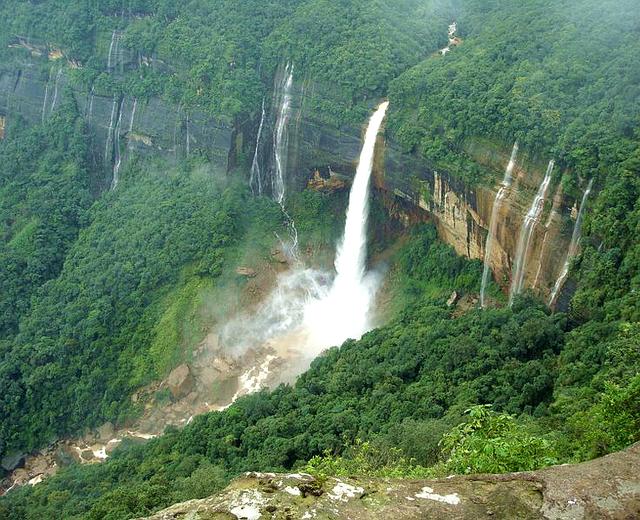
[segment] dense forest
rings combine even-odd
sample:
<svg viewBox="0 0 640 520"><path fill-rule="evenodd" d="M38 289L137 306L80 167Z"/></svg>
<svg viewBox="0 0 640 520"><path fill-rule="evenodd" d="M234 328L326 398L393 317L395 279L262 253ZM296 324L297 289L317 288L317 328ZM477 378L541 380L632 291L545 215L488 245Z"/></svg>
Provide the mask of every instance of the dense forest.
<svg viewBox="0 0 640 520"><path fill-rule="evenodd" d="M187 499L209 496L243 471L305 470L319 476L360 474L397 477L429 477L460 473L519 471L591 459L640 441L640 69L640 14L633 1L562 1L404 0L392 4L376 0L194 0L181 4L164 0L7 2L0 7L0 72L27 63L46 79L52 72L51 59L37 59L18 41L62 51L72 84L88 92L161 98L187 110L198 109L231 122L255 119L264 98L271 99L275 71L285 63L292 63L319 121L332 125L362 125L377 99L391 100L385 136L392 145L468 183L495 184L498 173L478 164L468 150L479 140L506 151L516 139L531 157L557 158L565 191L576 199L590 178L596 186L585 215L580 253L571 265L569 304L558 313L527 292L512 305L482 310L470 305L462 311L445 303L453 291L471 298L478 292L483 265L458 257L429 224L402 229L375 195L370 234L374 253L388 252L388 322L357 340L326 350L296 382L241 398L227 410L196 416L191 424L143 444L125 441L103 464L74 464L38 485L15 489L0 499L0 518L132 518ZM286 234L288 218L295 220L303 247L332 251L343 224L345 193L288 193L286 218L273 200L253 196L247 184L251 163L246 157L230 172L220 171L199 157L173 163L135 156L124 166L118 190L99 192L96 180L105 174L91 162L92 136L76 104L70 99L39 125L12 117L0 148L0 455L34 450L109 420L120 426L139 416L145 403L130 400L135 391L166 376L202 338L206 324L226 306L218 287L240 283L234 269L248 258L270 258L275 236ZM442 56L450 21L455 20L461 43ZM115 71L106 70L116 33L123 53ZM214 305L210 314L195 311L204 293ZM504 299L496 283L490 288L498 303Z"/></svg>

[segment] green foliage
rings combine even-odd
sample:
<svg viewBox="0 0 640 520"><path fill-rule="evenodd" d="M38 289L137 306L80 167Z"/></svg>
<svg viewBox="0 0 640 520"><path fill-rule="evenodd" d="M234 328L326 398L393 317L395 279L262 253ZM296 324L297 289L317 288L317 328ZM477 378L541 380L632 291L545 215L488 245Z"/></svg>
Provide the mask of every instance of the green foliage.
<svg viewBox="0 0 640 520"><path fill-rule="evenodd" d="M465 143L474 138L490 138L509 147L516 138L523 149L557 159L558 166L569 166L575 171L574 178L602 177L612 163L623 160L633 147L633 132L638 123L638 83L632 71L640 48L634 34L639 20L637 6L633 0L579 1L568 5L552 0L515 1L487 3L483 0L465 0L457 19L463 43L445 56L432 56L393 80L390 89L391 113L387 128L406 150L413 150L440 167L475 181L487 175L464 154Z"/></svg>
<svg viewBox="0 0 640 520"><path fill-rule="evenodd" d="M19 320L30 308L32 297L43 284L59 274L66 254L82 227L87 224L88 208L92 201L90 194L89 154L86 131L73 106L65 105L44 126L31 129L15 127L13 139L0 145L0 295L0 338L12 336L17 332Z"/></svg>
<svg viewBox="0 0 640 520"><path fill-rule="evenodd" d="M255 213L246 210L249 195L244 188L218 188L212 179L200 176L145 175L132 169L117 191L106 194L89 211L90 223L70 248L59 276L43 286L20 324L20 334L4 349L0 387L0 452L13 447L31 449L54 438L105 420L122 420L132 412L128 398L135 387L165 373L187 348L197 340L193 328L197 320L194 314L200 288L208 285L219 270L195 275L191 267L215 257L225 258L251 226ZM191 323L181 321L191 313Z"/></svg>
<svg viewBox="0 0 640 520"><path fill-rule="evenodd" d="M469 419L443 436L441 444L447 460L436 470L444 474L496 473L532 470L557 463L557 459L550 442L542 438L531 435L525 425L518 424L513 416L493 412L488 405L472 407L468 412Z"/></svg>
<svg viewBox="0 0 640 520"><path fill-rule="evenodd" d="M314 456L307 464L302 467L302 471L306 472L322 480L331 477L363 476L389 478L424 478L431 475L428 469L416 464L414 459L407 459L399 448L384 448L370 443L357 440L355 444L344 450L344 455L334 456L327 452L321 456Z"/></svg>

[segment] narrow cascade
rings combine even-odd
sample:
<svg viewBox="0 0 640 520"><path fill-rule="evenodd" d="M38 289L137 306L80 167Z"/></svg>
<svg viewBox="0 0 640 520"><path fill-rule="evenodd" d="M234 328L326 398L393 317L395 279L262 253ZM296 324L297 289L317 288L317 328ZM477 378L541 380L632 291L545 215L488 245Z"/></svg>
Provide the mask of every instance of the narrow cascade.
<svg viewBox="0 0 640 520"><path fill-rule="evenodd" d="M280 91L282 92L274 135L274 169L272 179L272 192L274 200L282 206L284 204L285 192L285 180L288 145L288 125L291 109L291 91L293 84L293 65L288 63L286 67Z"/></svg>
<svg viewBox="0 0 640 520"><path fill-rule="evenodd" d="M118 31L114 30L112 34L109 50L107 64L107 69L111 70L117 66L118 62L118 56L120 40L120 35Z"/></svg>
<svg viewBox="0 0 640 520"><path fill-rule="evenodd" d="M59 85L60 79L63 73L62 68L60 68L57 73L54 85L54 92L53 96L50 110L50 114L52 114L56 106L58 99Z"/></svg>
<svg viewBox="0 0 640 520"><path fill-rule="evenodd" d="M512 183L512 176L516 161L519 146L516 140L514 144L509 162L506 168L504 177L499 190L494 201L485 248L484 265L481 287L480 300L481 307L485 309L485 293L490 274L490 262L493 250L497 229L499 213L503 201Z"/></svg>
<svg viewBox="0 0 640 520"><path fill-rule="evenodd" d="M348 338L358 339L370 328L369 317L371 307L378 284L375 278L365 275L367 250L366 246L369 203L369 189L377 137L386 113L389 103L383 102L370 119L349 199L344 235L338 247L335 262L337 275L326 298L310 306L305 314L305 319L317 341L324 346L339 344Z"/></svg>
<svg viewBox="0 0 640 520"><path fill-rule="evenodd" d="M128 132L130 134L133 132L133 128L137 109L137 105L138 103L137 98L134 98L134 102L130 118Z"/></svg>
<svg viewBox="0 0 640 520"><path fill-rule="evenodd" d="M583 195L580 208L576 220L565 262L558 278L551 293L549 304L550 307L554 305L561 289L568 275L571 262L576 255L578 251L579 242L581 237L581 228L584 211L588 197L592 189L593 183L593 179L591 179Z"/></svg>
<svg viewBox="0 0 640 520"><path fill-rule="evenodd" d="M91 122L92 116L93 116L94 96L95 98L94 91L94 87L92 87L90 94L89 101L87 107L85 116L87 121L87 122Z"/></svg>
<svg viewBox="0 0 640 520"><path fill-rule="evenodd" d="M105 162L109 161L110 157L110 149L112 145L113 133L114 125L116 121L116 111L118 107L118 101L116 96L114 95L109 125L107 132L107 137L106 141L104 158Z"/></svg>
<svg viewBox="0 0 640 520"><path fill-rule="evenodd" d="M114 158L111 188L113 190L117 187L119 180L119 173L122 159L120 149L120 140L121 126L123 113L124 97L120 102L118 112L118 119L113 134L113 140Z"/></svg>
<svg viewBox="0 0 640 520"><path fill-rule="evenodd" d="M555 161L551 160L548 165L545 176L541 184L521 227L516 252L510 292L509 304L511 305L515 296L523 291L524 280L526 264L534 229L538 223L543 211L547 193L550 183L553 170L555 165Z"/></svg>
<svg viewBox="0 0 640 520"><path fill-rule="evenodd" d="M259 153L264 123L266 118L265 101L263 97L262 104L262 112L256 140L256 144L251 168L250 181L250 187L254 195L262 195L262 183L259 159Z"/></svg>
<svg viewBox="0 0 640 520"><path fill-rule="evenodd" d="M190 132L190 121L189 114L187 114L186 119L186 157L188 158L190 154L190 143L191 139Z"/></svg>
<svg viewBox="0 0 640 520"><path fill-rule="evenodd" d="M46 109L48 104L49 92L49 85L51 73L49 73L49 78L45 86L45 92L42 110L42 123L44 124L46 117Z"/></svg>

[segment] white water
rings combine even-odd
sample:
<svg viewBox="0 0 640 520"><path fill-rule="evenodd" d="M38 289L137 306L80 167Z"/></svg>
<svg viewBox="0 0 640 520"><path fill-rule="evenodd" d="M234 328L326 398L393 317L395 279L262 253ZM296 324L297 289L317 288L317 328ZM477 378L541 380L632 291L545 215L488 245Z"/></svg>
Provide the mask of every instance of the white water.
<svg viewBox="0 0 640 520"><path fill-rule="evenodd" d="M117 97L114 95L111 113L109 126L107 132L107 136L105 148L105 153L104 158L105 162L109 160L110 156L109 149L112 144L113 133L113 129L115 121L117 105L118 105Z"/></svg>
<svg viewBox="0 0 640 520"><path fill-rule="evenodd" d="M115 29L112 33L111 41L108 56L107 69L110 70L114 67L114 62L113 58L115 54L117 60L117 56L119 43L119 33ZM114 54L114 50L115 48L115 52Z"/></svg>
<svg viewBox="0 0 640 520"><path fill-rule="evenodd" d="M571 262L576 255L578 251L579 242L581 237L581 230L583 215L587 200L593 185L593 179L591 179L583 195L580 208L576 220L565 262L558 278L551 293L549 304L550 307L554 305L561 289L568 275Z"/></svg>
<svg viewBox="0 0 640 520"><path fill-rule="evenodd" d="M526 265L528 255L534 230L542 214L555 163L552 159L548 165L545 176L540 186L521 227L517 246L511 283L509 303L511 305L515 296L522 292Z"/></svg>
<svg viewBox="0 0 640 520"><path fill-rule="evenodd" d="M455 39L455 35L457 31L457 24L454 20L448 27L448 39L449 45L439 51L442 56L445 56L451 49L451 45L454 45L456 41Z"/></svg>
<svg viewBox="0 0 640 520"><path fill-rule="evenodd" d="M285 181L288 144L288 125L291 109L291 91L293 83L293 65L288 63L286 66L282 84L279 90L282 96L274 134L274 169L272 179L272 191L273 197L281 206L284 204L285 192Z"/></svg>
<svg viewBox="0 0 640 520"><path fill-rule="evenodd" d="M120 101L118 120L113 135L114 159L113 171L111 187L112 190L117 187L119 180L119 173L121 165L120 138L121 127L124 104L124 98Z"/></svg>
<svg viewBox="0 0 640 520"><path fill-rule="evenodd" d="M512 176L516 161L518 150L517 140L514 144L509 162L506 168L503 180L494 201L485 248L484 262L484 266L481 285L480 302L481 307L485 308L485 294L490 274L490 262L495 240L495 235L497 231L499 212L503 201L512 183Z"/></svg>
<svg viewBox="0 0 640 520"><path fill-rule="evenodd" d="M349 200L344 234L338 246L335 261L336 275L308 268L299 264L291 271L280 276L273 291L256 312L251 315L242 315L226 325L221 334L220 343L239 357L252 350L264 354L251 357L253 364L246 373L252 376L261 375L253 386L261 386L269 380L272 365L280 366L280 377L295 376L308 367L309 362L328 347L341 344L348 338L358 339L372 327L370 316L380 279L378 273L366 272L366 246L369 188L377 136L389 103L383 102L370 119ZM276 363L271 356L275 354L287 363Z"/></svg>
<svg viewBox="0 0 640 520"><path fill-rule="evenodd" d="M54 86L54 93L51 105L50 112L51 113L53 113L54 109L55 109L58 98L59 84L60 79L62 75L62 68L60 68L57 73Z"/></svg>
<svg viewBox="0 0 640 520"><path fill-rule="evenodd" d="M348 338L359 339L370 327L370 312L379 281L376 276L365 276L367 249L367 229L369 205L369 188L377 137L388 107L389 102L383 102L370 119L352 188L350 194L344 235L338 247L335 264L337 274L332 287L326 298L310 305L305 313L305 322L312 331L313 336L324 346L338 344Z"/></svg>
<svg viewBox="0 0 640 520"><path fill-rule="evenodd" d="M45 86L45 92L43 104L42 109L42 123L44 124L46 117L47 108L49 96L49 86L51 79L51 68L49 71L49 76L47 82Z"/></svg>
<svg viewBox="0 0 640 520"><path fill-rule="evenodd" d="M137 105L138 103L137 98L134 98L134 103L133 105L129 123L128 134L132 133L135 120L135 117L137 109Z"/></svg>
<svg viewBox="0 0 640 520"><path fill-rule="evenodd" d="M254 195L262 195L262 183L259 159L259 152L265 119L266 119L265 100L263 97L262 104L262 109L261 118L258 130L255 149L251 169L250 182L250 186Z"/></svg>
<svg viewBox="0 0 640 520"><path fill-rule="evenodd" d="M186 156L189 157L190 153L190 139L191 141L190 134L190 119L188 114L187 113L186 120Z"/></svg>
<svg viewBox="0 0 640 520"><path fill-rule="evenodd" d="M94 90L92 86L87 111L87 122L90 122L92 118L93 114L94 98Z"/></svg>

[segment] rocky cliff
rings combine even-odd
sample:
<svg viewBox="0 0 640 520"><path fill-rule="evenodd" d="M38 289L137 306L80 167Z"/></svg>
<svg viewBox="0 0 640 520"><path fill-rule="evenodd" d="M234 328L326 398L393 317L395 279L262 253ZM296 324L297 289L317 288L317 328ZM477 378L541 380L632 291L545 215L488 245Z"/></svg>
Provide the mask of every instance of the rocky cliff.
<svg viewBox="0 0 640 520"><path fill-rule="evenodd" d="M582 464L558 466L539 471L500 475L476 475L434 480L396 480L365 478L348 478L319 480L304 474L285 475L250 473L235 481L219 495L201 500L194 500L173 506L152 516L146 520L201 519L284 519L411 519L428 518L468 520L492 519L536 520L541 519L631 519L640 517L640 443L624 451Z"/></svg>
<svg viewBox="0 0 640 520"><path fill-rule="evenodd" d="M250 111L242 122L217 120L200 111L189 112L160 98L138 99L126 94L98 95L70 80L70 73L77 64L66 62L62 53L29 42L30 55L0 69L0 137L4 137L5 129L12 119L20 117L32 124L45 120L70 96L74 99L90 130L95 164L103 173L96 182L96 190L108 189L123 163L135 156L157 157L172 161L194 155L204 156L223 171L229 171L239 163L248 168L254 152L261 110ZM467 144L464 153L494 174L496 185L467 185L453 172L438 171L422 158L402 152L396 144L380 141L374 183L391 215L407 224L423 220L433 220L443 240L452 245L458 253L473 259L484 259L486 240L499 181L508 160L509 143L488 144L479 140ZM296 78L291 93L291 115L287 123L286 184L288 190L301 190L311 181L311 186L324 190L323 179L329 181L330 192L354 175L361 146L362 128L328 123L322 112L322 106L331 97L330 90L307 77ZM543 213L535 225L524 263L524 288L533 288L544 297L548 297L565 261L576 214L576 200L564 195L560 183L561 172L556 172L545 201ZM498 213L496 225L496 244L488 261L496 279L507 292L512 277L519 232L545 171L547 158L528 157L525 150L517 159L513 183ZM276 72L272 99L266 101L266 117L257 159L266 175L273 170L273 133L278 111L278 86L282 84L285 66ZM149 65L149 59L120 53L106 65L106 73L116 74L123 69ZM14 45L24 51L25 42L18 41Z"/></svg>
<svg viewBox="0 0 640 520"><path fill-rule="evenodd" d="M240 123L212 118L202 111L187 111L160 98L138 99L128 94L98 95L92 88L88 89L72 78L73 70L78 65L65 60L62 54L50 51L48 46L30 43L31 56L19 54L13 63L0 67L0 111L1 125L0 138L4 138L5 128L14 120L20 118L29 124L45 121L66 101L72 97L89 128L95 166L104 172L98 182L97 189L104 189L111 185L114 170L136 155L158 157L172 162L193 155L203 156L225 172L235 165L241 149L242 140L237 134L242 132ZM119 68L138 66L120 52L117 68L113 65L105 67L108 74L117 74ZM23 45L13 44L23 50Z"/></svg>

